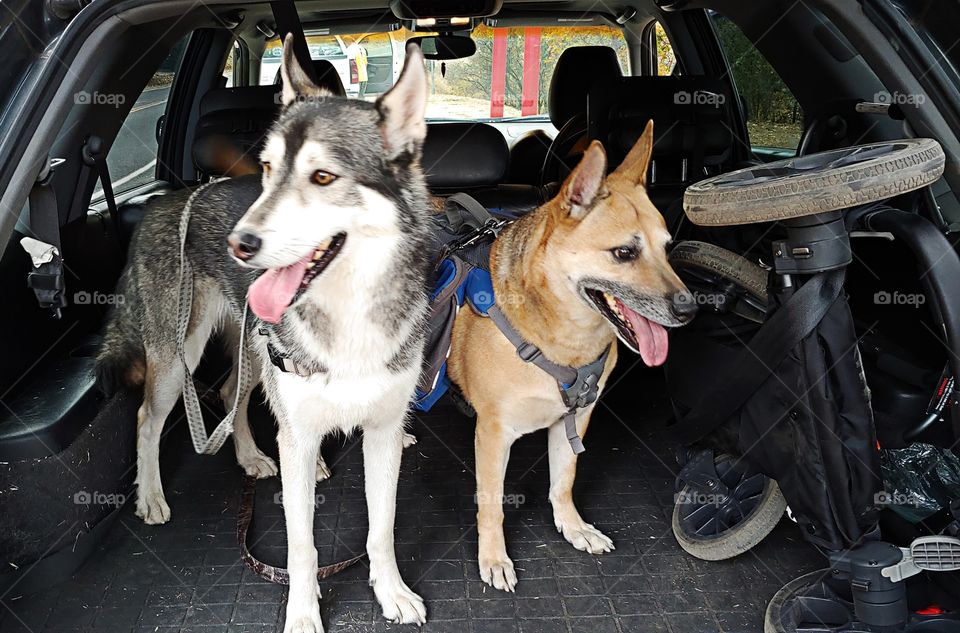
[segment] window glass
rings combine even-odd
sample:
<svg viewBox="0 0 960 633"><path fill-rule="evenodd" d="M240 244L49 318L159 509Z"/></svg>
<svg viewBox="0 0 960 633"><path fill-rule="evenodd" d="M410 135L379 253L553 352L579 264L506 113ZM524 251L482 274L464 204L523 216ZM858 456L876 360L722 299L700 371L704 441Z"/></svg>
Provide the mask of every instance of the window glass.
<svg viewBox="0 0 960 633"><path fill-rule="evenodd" d="M796 99L773 68L734 23L720 14L712 13L715 30L728 62L734 83L747 108L747 125L751 143L756 148L770 148L796 150L802 134L803 113Z"/></svg>
<svg viewBox="0 0 960 633"><path fill-rule="evenodd" d="M106 158L113 187L116 193L128 190L152 181L155 177L158 148L157 133L159 119L164 115L172 84L186 49L188 38L186 37L177 43L156 71L130 110ZM93 201L103 200L103 195L99 181L93 195Z"/></svg>
<svg viewBox="0 0 960 633"><path fill-rule="evenodd" d="M224 85L226 87L231 87L235 85L235 61L237 60L237 56L241 54L239 43L234 42L225 63L222 74L226 81Z"/></svg>
<svg viewBox="0 0 960 633"><path fill-rule="evenodd" d="M669 39L660 22L655 22L655 37L657 60L657 72L658 76L667 76L672 75L676 66L676 57Z"/></svg>
<svg viewBox="0 0 960 633"><path fill-rule="evenodd" d="M478 51L471 57L443 62L427 61L427 69L430 92L427 115L430 119L476 120L534 118L546 120L549 85L557 59L565 49L576 46L597 45L610 46L616 51L623 73L629 73L629 52L621 30L608 27L519 27L494 29L481 24L471 32ZM391 87L402 69L406 39L423 34L402 30L383 34L331 35L307 33L312 59L328 59L337 71L350 98L374 99ZM261 60L260 85L276 83L281 59L281 48L279 39L269 42Z"/></svg>

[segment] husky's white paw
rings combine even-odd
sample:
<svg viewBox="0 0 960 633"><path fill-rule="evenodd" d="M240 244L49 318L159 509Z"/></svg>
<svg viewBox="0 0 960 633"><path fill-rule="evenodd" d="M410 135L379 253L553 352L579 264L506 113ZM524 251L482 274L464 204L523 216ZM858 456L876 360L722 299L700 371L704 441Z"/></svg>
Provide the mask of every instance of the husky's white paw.
<svg viewBox="0 0 960 633"><path fill-rule="evenodd" d="M407 448L417 443L417 439L415 435L404 431L403 443L403 447Z"/></svg>
<svg viewBox="0 0 960 633"><path fill-rule="evenodd" d="M294 618L288 615L286 621L284 628L284 633L323 633L324 629L318 613L315 614L302 616Z"/></svg>
<svg viewBox="0 0 960 633"><path fill-rule="evenodd" d="M168 505L165 500L162 490L145 493L138 492L136 503L135 512L136 516L140 517L146 524L155 525L163 524L170 520L171 512Z"/></svg>
<svg viewBox="0 0 960 633"><path fill-rule="evenodd" d="M399 624L413 624L422 625L426 623L426 609L422 598L407 587L400 579L391 583L383 581L379 582L373 582L373 588L377 599L382 608L384 617L391 622Z"/></svg>
<svg viewBox="0 0 960 633"><path fill-rule="evenodd" d="M479 560L479 572L482 580L489 585L497 589L508 592L513 592L517 583L517 578L512 560L505 553L500 557L489 557L481 556Z"/></svg>
<svg viewBox="0 0 960 633"><path fill-rule="evenodd" d="M558 522L556 524L558 531L562 533L565 539L577 549L583 551L593 554L598 554L607 553L615 549L611 539L598 530L592 525L581 521L578 525L565 525Z"/></svg>
<svg viewBox="0 0 960 633"><path fill-rule="evenodd" d="M332 473L331 471L325 462L322 456L318 456L318 459L316 467L316 481L319 482L323 481L331 477Z"/></svg>
<svg viewBox="0 0 960 633"><path fill-rule="evenodd" d="M258 450L256 451L242 457L238 457L238 462L248 476L255 477L259 479L275 476L279 473L275 461Z"/></svg>

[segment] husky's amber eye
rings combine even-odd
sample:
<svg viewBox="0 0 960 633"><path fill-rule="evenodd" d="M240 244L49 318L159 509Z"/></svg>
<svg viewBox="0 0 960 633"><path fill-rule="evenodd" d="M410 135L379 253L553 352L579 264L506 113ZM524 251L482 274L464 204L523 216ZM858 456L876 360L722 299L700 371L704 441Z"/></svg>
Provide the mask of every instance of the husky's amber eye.
<svg viewBox="0 0 960 633"><path fill-rule="evenodd" d="M313 173L312 178L313 183L321 186L325 186L331 184L337 177L330 173L322 170L318 170Z"/></svg>
<svg viewBox="0 0 960 633"><path fill-rule="evenodd" d="M634 246L620 246L610 250L616 260L623 262L627 262L635 260L639 255L638 249Z"/></svg>
<svg viewBox="0 0 960 633"><path fill-rule="evenodd" d="M261 166L265 175L269 176L271 171L271 164L268 162L261 162Z"/></svg>

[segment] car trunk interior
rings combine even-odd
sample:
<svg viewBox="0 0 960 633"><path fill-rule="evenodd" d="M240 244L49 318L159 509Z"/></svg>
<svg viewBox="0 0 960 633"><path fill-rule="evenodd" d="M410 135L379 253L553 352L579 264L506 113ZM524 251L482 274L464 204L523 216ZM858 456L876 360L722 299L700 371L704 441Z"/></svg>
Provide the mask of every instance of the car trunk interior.
<svg viewBox="0 0 960 633"><path fill-rule="evenodd" d="M93 361L132 233L150 195L183 189L221 175L198 159L194 136L212 116L236 133L261 137L277 108L270 87L263 91L264 103L229 101L230 91L253 87L228 85L222 71L233 48L259 59L266 41L261 28L275 19L268 3L157 3L133 2L127 12L87 26L107 37L96 51L81 51L59 89L126 96L117 106L63 109L43 120L51 157L67 158L52 181L59 203L69 305L59 320L41 308L24 282L32 264L18 243L30 231L21 217L0 259L0 281L7 290L0 323L6 334L0 380L0 631L282 631L287 588L261 578L241 560L237 515L245 479L229 444L214 456L195 455L180 404L165 425L160 467L173 518L165 525L149 526L134 515L135 434L142 393L133 389L108 398L93 386ZM404 450L397 503L396 543L400 572L428 604L426 631L734 633L759 630L769 599L787 582L826 563L786 516L760 545L731 560L708 562L684 553L671 532L681 445L663 432L674 416L664 376L621 347L621 359L598 405L580 459L574 493L585 519L612 537L617 550L599 557L572 549L552 524L545 432L525 436L513 446L506 478L504 532L520 578L516 593L499 592L478 577L474 420L450 398L428 413L412 413L409 428L419 442ZM666 11L652 0L635 1L624 31L634 75L643 65L645 27L658 20L674 44L683 74L673 79L730 96L726 106L685 130L705 134L706 156L698 152L699 176L687 174L688 156L664 154L650 194L678 239L714 239L745 253L767 253L778 229L770 225L700 229L683 220L682 190L693 181L754 162L736 89L723 72L725 62L704 10ZM857 96L875 94L884 85L836 27L822 24L819 9L805 15L772 1L752 13L730 1L701 2L731 18L775 67L803 108L802 128L843 115L848 123L819 138L818 150L905 136L903 121L850 113ZM939 374L946 360L934 317L914 305L873 317L877 291L923 292L915 267L901 264L910 255L888 239L856 239L847 285L865 359L880 366L894 348L900 375ZM485 136L495 126L454 123L444 131L432 124L424 163L434 195L467 190L493 212L515 218L550 198L557 185L508 178L508 146ZM179 42L183 60L168 90L158 138L137 137L157 150L155 180L117 193L118 217L92 196L101 175L82 160L84 145L97 136L110 148L130 114L149 104L136 100ZM330 436L321 449L333 476L317 485L315 534L321 565L363 553L367 523L359 436ZM367 583L367 561L320 581L323 622L332 631L413 630L384 621ZM243 544L268 565L286 566L286 544L279 477L257 482L252 523ZM394 19L382 0L297 2L303 25L347 32ZM578 1L505 2L501 18L520 24L598 14L614 26L627 12ZM196 375L209 430L224 412L217 396L230 365L212 343ZM258 389L250 402L257 446L277 459L275 423ZM371 95L393 84L394 61L387 50L370 48L368 72ZM659 85L611 86L609 94L653 96ZM913 211L929 202L905 195L892 204ZM176 279L177 262L155 262ZM925 393L921 387L902 388L903 399ZM672 104L665 101L650 110L667 117ZM601 130L610 143L622 141L616 130ZM623 131L632 146L636 129ZM892 414L876 424L896 424Z"/></svg>

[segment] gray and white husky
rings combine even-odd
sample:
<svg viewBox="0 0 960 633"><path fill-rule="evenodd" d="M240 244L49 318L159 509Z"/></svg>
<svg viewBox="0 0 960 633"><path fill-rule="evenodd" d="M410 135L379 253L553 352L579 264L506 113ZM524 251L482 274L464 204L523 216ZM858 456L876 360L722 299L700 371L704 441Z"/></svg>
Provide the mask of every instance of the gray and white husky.
<svg viewBox="0 0 960 633"><path fill-rule="evenodd" d="M369 522L367 545L371 585L387 619L405 623L425 623L424 601L406 586L399 573L394 548L396 494L406 415L420 370L427 310L426 281L431 230L428 194L420 164L427 90L422 54L416 46L408 47L405 67L395 86L375 103L333 97L317 88L296 62L288 39L283 51L283 111L268 135L261 157L264 174L219 181L191 193L163 196L148 210L136 234L121 285L126 300L109 321L97 371L104 384L144 383L144 400L138 414L137 515L153 525L171 518L160 481L158 447L163 424L181 394L184 373L176 351L178 227L185 203L191 214L185 250L193 271L193 303L185 345L188 368L194 371L209 337L220 331L236 356L245 301L257 317L246 320L247 348L276 419L288 544L289 593L285 632L322 632L313 530L315 481L328 473L319 456L320 441L328 433L361 428ZM256 448L245 416L249 393L241 395L234 438L238 461L248 473L259 476L275 475L276 465ZM230 404L237 386L237 361L222 395Z"/></svg>

